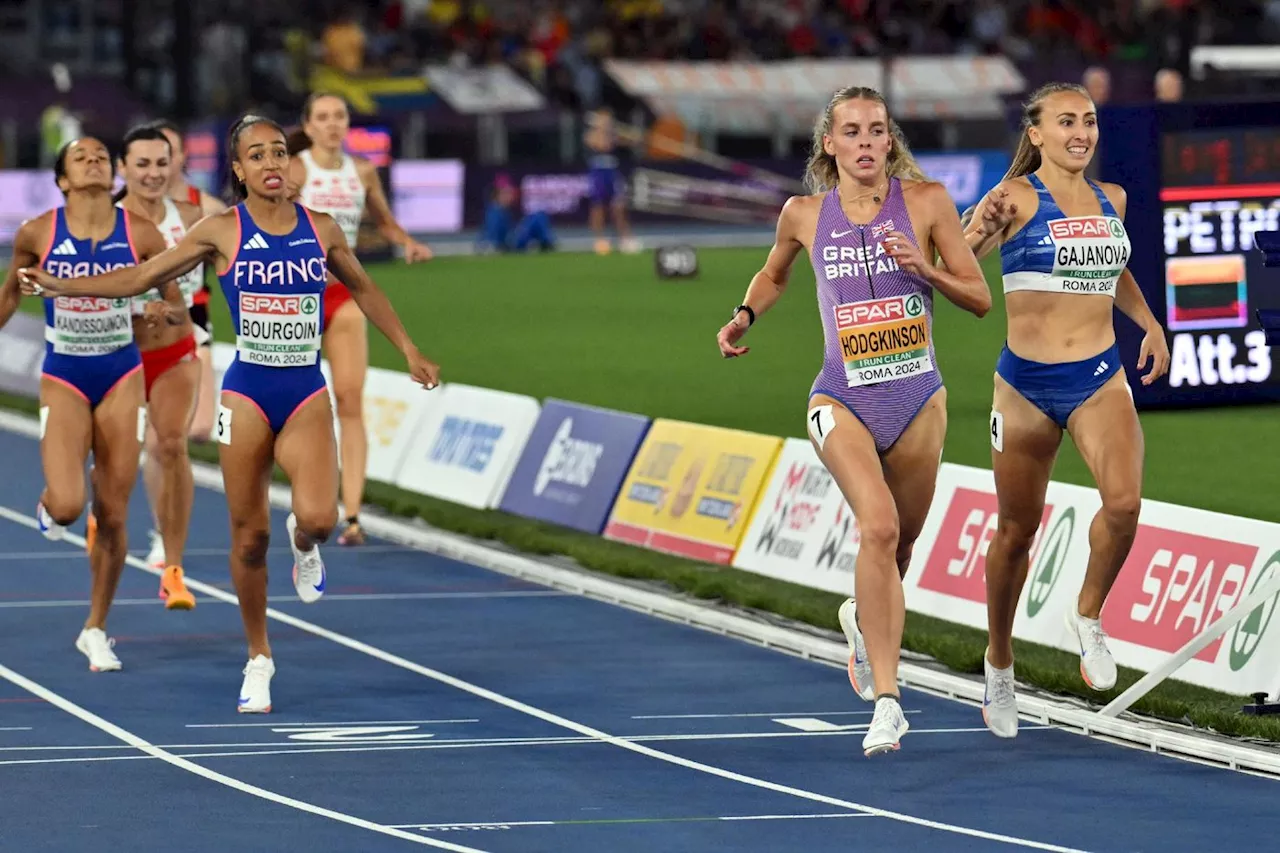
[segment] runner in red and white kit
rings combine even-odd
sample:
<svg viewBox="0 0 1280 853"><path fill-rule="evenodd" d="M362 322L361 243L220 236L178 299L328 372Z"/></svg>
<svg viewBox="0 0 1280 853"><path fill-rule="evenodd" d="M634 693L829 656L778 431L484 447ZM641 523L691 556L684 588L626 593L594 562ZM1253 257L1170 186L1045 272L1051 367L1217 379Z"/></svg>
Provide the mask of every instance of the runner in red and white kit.
<svg viewBox="0 0 1280 853"><path fill-rule="evenodd" d="M162 299L158 293L151 291L132 299L133 326L143 365L147 420L142 463L143 482L153 517L151 566L163 572L159 594L168 609L192 609L196 602L184 583L183 559L194 495L194 482L187 449L188 433L201 380L197 357L198 341L204 333L186 317L183 323L158 325L144 321L150 303ZM124 137L119 166L126 185L115 197L117 205L156 224L167 246L174 246L203 215L199 207L166 196L171 173L171 144L164 133L150 126L132 128ZM177 281L183 302L188 314L202 283L197 271L182 276Z"/></svg>
<svg viewBox="0 0 1280 853"><path fill-rule="evenodd" d="M391 242L402 247L408 263L432 258L431 249L414 239L396 222L373 162L344 153L343 146L350 126L348 106L341 96L320 92L311 94L303 106L301 130L289 136L291 190L305 207L331 215L342 229L352 250L356 247L360 223L367 207L383 235ZM365 540L357 518L363 500L368 442L363 416L363 387L368 365L366 321L344 284L332 279L324 294L323 348L330 365L340 430L341 500L347 514L345 526L337 541L342 545L359 545Z"/></svg>
<svg viewBox="0 0 1280 853"><path fill-rule="evenodd" d="M208 441L213 428L216 408L216 393L211 348L213 333L208 307L211 292L203 265L192 272L191 277L200 279L201 287L194 295L190 307L192 322L205 333L198 336L201 340L197 353L201 366L201 379L196 408L189 431L190 438L200 442ZM157 120L147 125L163 132L169 141L173 154L171 165L172 176L168 188L168 196L176 201L190 203L200 208L203 216L218 213L228 208L221 200L187 183L185 172L185 143L177 125L167 120ZM160 539L153 536L152 558L159 555Z"/></svg>

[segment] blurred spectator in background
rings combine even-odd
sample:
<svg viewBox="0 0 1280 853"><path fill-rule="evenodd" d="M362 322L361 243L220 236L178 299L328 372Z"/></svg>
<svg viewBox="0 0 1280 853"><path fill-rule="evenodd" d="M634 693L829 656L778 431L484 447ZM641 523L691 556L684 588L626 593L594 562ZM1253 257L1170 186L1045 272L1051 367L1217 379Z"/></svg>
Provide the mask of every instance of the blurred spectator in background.
<svg viewBox="0 0 1280 853"><path fill-rule="evenodd" d="M1177 70L1170 68L1162 68L1155 74L1154 83L1155 100L1170 103L1181 101L1183 96L1183 77Z"/></svg>
<svg viewBox="0 0 1280 853"><path fill-rule="evenodd" d="M360 23L358 7L348 7L337 15L324 29L321 37L324 63L350 75L356 75L364 70L366 39L364 30Z"/></svg>
<svg viewBox="0 0 1280 853"><path fill-rule="evenodd" d="M57 158L57 154L64 144L78 138L82 132L80 120L69 108L66 96L72 85L69 70L61 63L57 63L50 69L58 95L41 114L41 132L40 165L45 168L51 168Z"/></svg>
<svg viewBox="0 0 1280 853"><path fill-rule="evenodd" d="M1105 68L1098 66L1091 66L1084 73L1082 83L1095 105L1100 107L1110 101L1111 85L1111 79L1110 74Z"/></svg>
<svg viewBox="0 0 1280 853"><path fill-rule="evenodd" d="M478 239L478 246L481 251L498 252L525 251L535 242L543 252L554 250L555 240L549 217L545 211L533 211L521 216L518 204L518 192L508 176L500 174L495 180Z"/></svg>

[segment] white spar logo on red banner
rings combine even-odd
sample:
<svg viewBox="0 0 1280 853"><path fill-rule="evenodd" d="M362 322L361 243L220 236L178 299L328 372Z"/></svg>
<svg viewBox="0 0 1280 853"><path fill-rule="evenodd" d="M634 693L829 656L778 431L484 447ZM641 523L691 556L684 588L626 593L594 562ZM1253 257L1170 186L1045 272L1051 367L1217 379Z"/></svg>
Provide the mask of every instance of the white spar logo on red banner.
<svg viewBox="0 0 1280 853"><path fill-rule="evenodd" d="M978 603L986 603L985 574L986 554L997 527L998 507L996 495L988 492L956 487L918 582L920 588ZM1032 562L1052 511L1052 505L1046 505L1031 553Z"/></svg>
<svg viewBox="0 0 1280 853"><path fill-rule="evenodd" d="M1101 617L1104 630L1114 638L1164 652L1175 652L1236 605L1246 595L1246 583L1260 548L1256 546L1140 524L1128 558L1105 604ZM1216 658L1223 641L1220 637L1200 651L1195 659L1212 663Z"/></svg>

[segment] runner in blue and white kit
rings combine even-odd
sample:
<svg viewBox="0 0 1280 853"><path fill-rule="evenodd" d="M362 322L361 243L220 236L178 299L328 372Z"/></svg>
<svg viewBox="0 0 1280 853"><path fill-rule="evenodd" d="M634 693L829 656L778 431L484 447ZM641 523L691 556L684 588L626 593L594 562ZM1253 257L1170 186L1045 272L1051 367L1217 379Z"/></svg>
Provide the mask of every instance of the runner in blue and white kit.
<svg viewBox="0 0 1280 853"><path fill-rule="evenodd" d="M316 544L327 540L337 520L338 473L332 411L319 361L323 293L330 268L348 287L362 311L405 356L410 376L430 390L438 385L439 368L416 349L386 297L366 275L333 218L287 201L285 176L289 162L284 131L273 121L248 115L232 126L228 146L234 191L244 200L233 209L204 218L175 245L129 275L111 274L62 283L38 271L21 270L24 291L44 290L67 295L131 296L206 262L213 262L237 327L237 357L226 373L215 427L231 524L231 569L247 637L249 658L237 705L240 712L263 713L271 711L270 682L275 670L266 629L266 558L269 540L268 486L273 463L278 462L291 482L293 511L286 522L294 557L294 585L303 602L315 602L323 593L326 573Z"/></svg>
<svg viewBox="0 0 1280 853"><path fill-rule="evenodd" d="M1000 246L1008 328L1007 342L996 365L995 387L989 428L999 513L997 527L986 554L989 645L984 660L986 691L983 712L988 727L999 737L1015 737L1018 725L1011 636L1017 605L1028 572L1029 552L1042 517L1046 491L1064 431L1068 432L1099 486L1101 505L1089 528L1090 555L1082 589L1064 618L1080 649L1082 678L1093 690L1106 691L1116 684L1117 670L1100 623L1102 606L1128 554L1138 527L1143 471L1143 435L1116 341L1113 308L1126 315L1144 330L1137 366L1152 365L1141 381L1148 385L1166 372L1171 359L1164 332L1127 267L1132 248L1123 220L1128 199L1122 186L1091 181L1084 175L1099 141L1096 108L1086 91L1076 84L1051 83L1034 92L1024 107L1022 138L1004 180L980 201L966 229L966 242L979 258Z"/></svg>
<svg viewBox="0 0 1280 853"><path fill-rule="evenodd" d="M90 611L75 645L88 659L91 672L114 671L122 668L106 634L106 620L127 555L126 520L129 500L136 477L145 422L141 357L136 343L128 298L85 294L60 296L45 303L46 347L40 391L41 450L46 486L37 504L37 518L43 535L56 541L83 512L86 498L84 467L91 450L95 461L90 478L96 531L87 537L92 577ZM19 304L20 267L39 267L39 280L55 285L59 279L117 271L115 279L134 280L134 265L165 250L164 240L151 221L115 207L112 198L112 162L106 145L88 136L69 142L59 153L54 170L56 183L66 198L65 205L23 223L15 235L12 264L0 292L0 326L6 324ZM182 303L171 277L158 277L138 293L165 282L164 294Z"/></svg>

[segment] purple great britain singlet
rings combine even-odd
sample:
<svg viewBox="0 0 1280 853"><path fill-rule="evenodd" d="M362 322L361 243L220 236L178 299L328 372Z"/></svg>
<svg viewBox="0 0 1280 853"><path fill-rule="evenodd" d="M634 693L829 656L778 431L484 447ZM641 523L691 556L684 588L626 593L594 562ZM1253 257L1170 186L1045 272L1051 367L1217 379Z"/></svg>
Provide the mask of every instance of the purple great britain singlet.
<svg viewBox="0 0 1280 853"><path fill-rule="evenodd" d="M824 393L841 403L868 428L882 454L895 443L943 382L937 367L932 337L933 289L923 278L902 270L888 252L883 238L897 230L917 244L899 180L893 177L883 207L873 220L862 227L851 223L843 210L835 188L823 198L811 252L825 341L823 364L809 394Z"/></svg>

